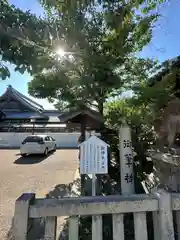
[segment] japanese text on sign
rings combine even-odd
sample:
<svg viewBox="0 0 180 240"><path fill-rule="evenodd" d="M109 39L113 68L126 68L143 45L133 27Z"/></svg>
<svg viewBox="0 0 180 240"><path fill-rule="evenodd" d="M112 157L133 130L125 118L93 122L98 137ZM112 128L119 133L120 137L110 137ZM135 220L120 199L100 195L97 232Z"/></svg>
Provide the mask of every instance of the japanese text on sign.
<svg viewBox="0 0 180 240"><path fill-rule="evenodd" d="M133 166L132 148L132 144L130 140L123 140L123 154L125 166L127 166L126 170L124 174L124 181L127 183L133 183L133 174L131 173L131 169L128 168L132 168ZM127 170L129 169L129 171Z"/></svg>
<svg viewBox="0 0 180 240"><path fill-rule="evenodd" d="M128 174L130 173L126 173L124 179L127 183L132 183L133 181L133 177L132 173Z"/></svg>
<svg viewBox="0 0 180 240"><path fill-rule="evenodd" d="M126 153L124 156L126 163L126 164L129 168L132 164L132 154L130 153Z"/></svg>
<svg viewBox="0 0 180 240"><path fill-rule="evenodd" d="M131 147L131 141L127 140L124 140L123 142L124 148L128 148Z"/></svg>
<svg viewBox="0 0 180 240"><path fill-rule="evenodd" d="M107 147L108 145L100 139L95 136L91 136L87 141L83 142L80 146L80 173L83 174L104 174L108 173Z"/></svg>

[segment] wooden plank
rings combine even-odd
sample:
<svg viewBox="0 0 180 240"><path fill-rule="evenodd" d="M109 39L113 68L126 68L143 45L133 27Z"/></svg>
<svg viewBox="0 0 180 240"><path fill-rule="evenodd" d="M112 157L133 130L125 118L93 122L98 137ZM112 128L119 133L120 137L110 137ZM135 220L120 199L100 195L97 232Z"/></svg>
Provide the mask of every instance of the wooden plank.
<svg viewBox="0 0 180 240"><path fill-rule="evenodd" d="M30 217L34 218L50 216L61 216L84 215L100 215L104 214L125 213L133 212L158 211L158 200L150 195L143 195L137 194L139 195L125 196L105 196L87 197L73 198L53 199L37 200L33 206L30 206Z"/></svg>
<svg viewBox="0 0 180 240"><path fill-rule="evenodd" d="M73 216L69 218L69 240L78 240L79 238L79 223L78 225L79 221L79 218L77 216Z"/></svg>
<svg viewBox="0 0 180 240"><path fill-rule="evenodd" d="M160 239L159 226L159 213L158 212L154 212L152 213L153 219L153 224L154 236L154 240L159 240Z"/></svg>
<svg viewBox="0 0 180 240"><path fill-rule="evenodd" d="M102 216L100 215L96 215L92 216L92 240L102 240Z"/></svg>
<svg viewBox="0 0 180 240"><path fill-rule="evenodd" d="M56 235L57 221L57 217L46 217L45 224L45 234L44 239L52 240L56 240Z"/></svg>
<svg viewBox="0 0 180 240"><path fill-rule="evenodd" d="M112 218L113 220L113 240L124 240L124 215L122 214L113 214Z"/></svg>
<svg viewBox="0 0 180 240"><path fill-rule="evenodd" d="M16 200L15 207L14 220L13 225L12 236L13 234L13 239L18 240L26 240L27 236L28 227L29 213L29 205L33 202L35 198L35 194L33 193L24 193Z"/></svg>
<svg viewBox="0 0 180 240"><path fill-rule="evenodd" d="M135 236L135 240L146 240L148 239L147 234L147 229L146 216L146 212L140 212L138 213L134 213L134 222Z"/></svg>
<svg viewBox="0 0 180 240"><path fill-rule="evenodd" d="M159 199L159 224L160 240L173 240L175 239L174 234L173 218L172 213L172 206L171 197L170 193L164 191L164 190L160 190L155 194Z"/></svg>

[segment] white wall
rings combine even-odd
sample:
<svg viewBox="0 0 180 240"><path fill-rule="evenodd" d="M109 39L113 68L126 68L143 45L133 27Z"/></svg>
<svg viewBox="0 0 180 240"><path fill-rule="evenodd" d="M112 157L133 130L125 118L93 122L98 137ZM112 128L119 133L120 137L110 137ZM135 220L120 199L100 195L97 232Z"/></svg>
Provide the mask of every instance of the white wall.
<svg viewBox="0 0 180 240"><path fill-rule="evenodd" d="M80 135L80 133L78 132L75 132L71 133L44 133L51 136L55 139L56 139L58 149L59 148L73 148L78 147L78 143L77 142ZM20 147L21 142L25 139L26 136L30 135L30 133L25 133L27 132L22 133L4 132L0 132L0 147L9 147L16 148ZM87 132L87 136L89 135Z"/></svg>
<svg viewBox="0 0 180 240"><path fill-rule="evenodd" d="M51 136L55 139L56 139L58 149L60 147L71 147L73 148L78 146L78 144L77 142L80 135L80 133L76 132L72 133L44 133ZM0 147L15 147L20 147L21 142L25 139L26 136L30 135L30 133L25 133L27 132L21 133L16 133L10 132L4 133L6 132L1 132L0 135Z"/></svg>

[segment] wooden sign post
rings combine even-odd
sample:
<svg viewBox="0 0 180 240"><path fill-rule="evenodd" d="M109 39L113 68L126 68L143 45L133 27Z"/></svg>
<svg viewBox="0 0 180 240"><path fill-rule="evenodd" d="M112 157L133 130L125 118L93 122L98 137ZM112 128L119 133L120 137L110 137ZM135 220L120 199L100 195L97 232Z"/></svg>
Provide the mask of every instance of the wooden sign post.
<svg viewBox="0 0 180 240"><path fill-rule="evenodd" d="M120 156L120 165L121 183L121 194L133 194L135 191L134 184L134 180L133 161L132 145L131 138L131 132L129 126L125 125L126 126L122 126L119 131L119 138Z"/></svg>
<svg viewBox="0 0 180 240"><path fill-rule="evenodd" d="M108 157L107 150L108 144L103 141L94 135L82 143L80 145L80 174L92 174L92 196L96 196L96 174L107 174L108 172Z"/></svg>

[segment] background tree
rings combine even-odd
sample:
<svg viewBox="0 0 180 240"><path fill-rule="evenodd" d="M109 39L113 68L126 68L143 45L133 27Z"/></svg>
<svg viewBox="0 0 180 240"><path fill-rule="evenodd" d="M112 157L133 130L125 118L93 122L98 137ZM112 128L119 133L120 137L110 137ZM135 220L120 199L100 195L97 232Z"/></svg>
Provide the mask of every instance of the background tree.
<svg viewBox="0 0 180 240"><path fill-rule="evenodd" d="M133 150L136 154L133 159L134 164L135 184L135 189L136 193L141 193L144 191L141 184L142 181L146 180L147 174L152 173L153 169L153 161L148 161L147 154L147 150L153 146L156 142L156 135L153 128L154 121L161 117L163 112L163 108L172 97L172 93L173 85L171 81L170 83L168 78L162 81L158 82L153 86L149 86L147 79L145 79L138 85L136 84L132 87L134 95L131 97L124 99L120 99L109 102L105 104L105 116L107 125L113 129L118 130L124 119L127 122L131 128L131 132L132 140ZM118 136L109 136L108 141L111 146L111 155L112 153L111 162L109 165L109 170L110 180L112 184L104 184L103 187L104 194L106 194L108 189L109 193L113 191L118 191L119 187L119 168L120 170L119 162L119 149L118 147L119 143ZM133 232L133 220L132 216L127 216L125 223L125 234L127 239L134 239ZM152 222L152 218L151 214L147 214L147 220L149 240L152 236L151 237L151 233L153 229Z"/></svg>
<svg viewBox="0 0 180 240"><path fill-rule="evenodd" d="M105 115L106 123L111 129L118 130L120 125L125 121L131 128L132 140L134 149L136 153L136 158L141 169L138 170L138 173L141 177L142 182L143 172L149 172L153 170L148 168L146 158L146 153L148 148L150 148L154 143L155 145L156 135L153 127L156 120L162 118L163 108L171 97L171 88L164 83L160 82L155 86L152 87L147 85L147 80L145 83L141 83L141 85L132 87L133 91L133 96L128 98L124 99L115 100L110 102L105 105ZM116 152L118 148L118 141L113 141L113 152ZM117 164L119 161L119 156L117 153Z"/></svg>
<svg viewBox="0 0 180 240"><path fill-rule="evenodd" d="M1 57L0 62L0 78L4 80L8 77L10 77L10 73L6 63L10 63L15 65L15 71L18 71L23 74L26 70L30 74L41 71L42 65L44 69L48 61L45 61L47 54L53 63L53 59L51 48L51 41L50 34L56 31L55 27L45 16L42 18L36 16L28 11L24 12L20 9L10 4L9 4L7 0L0 0L0 53Z"/></svg>

